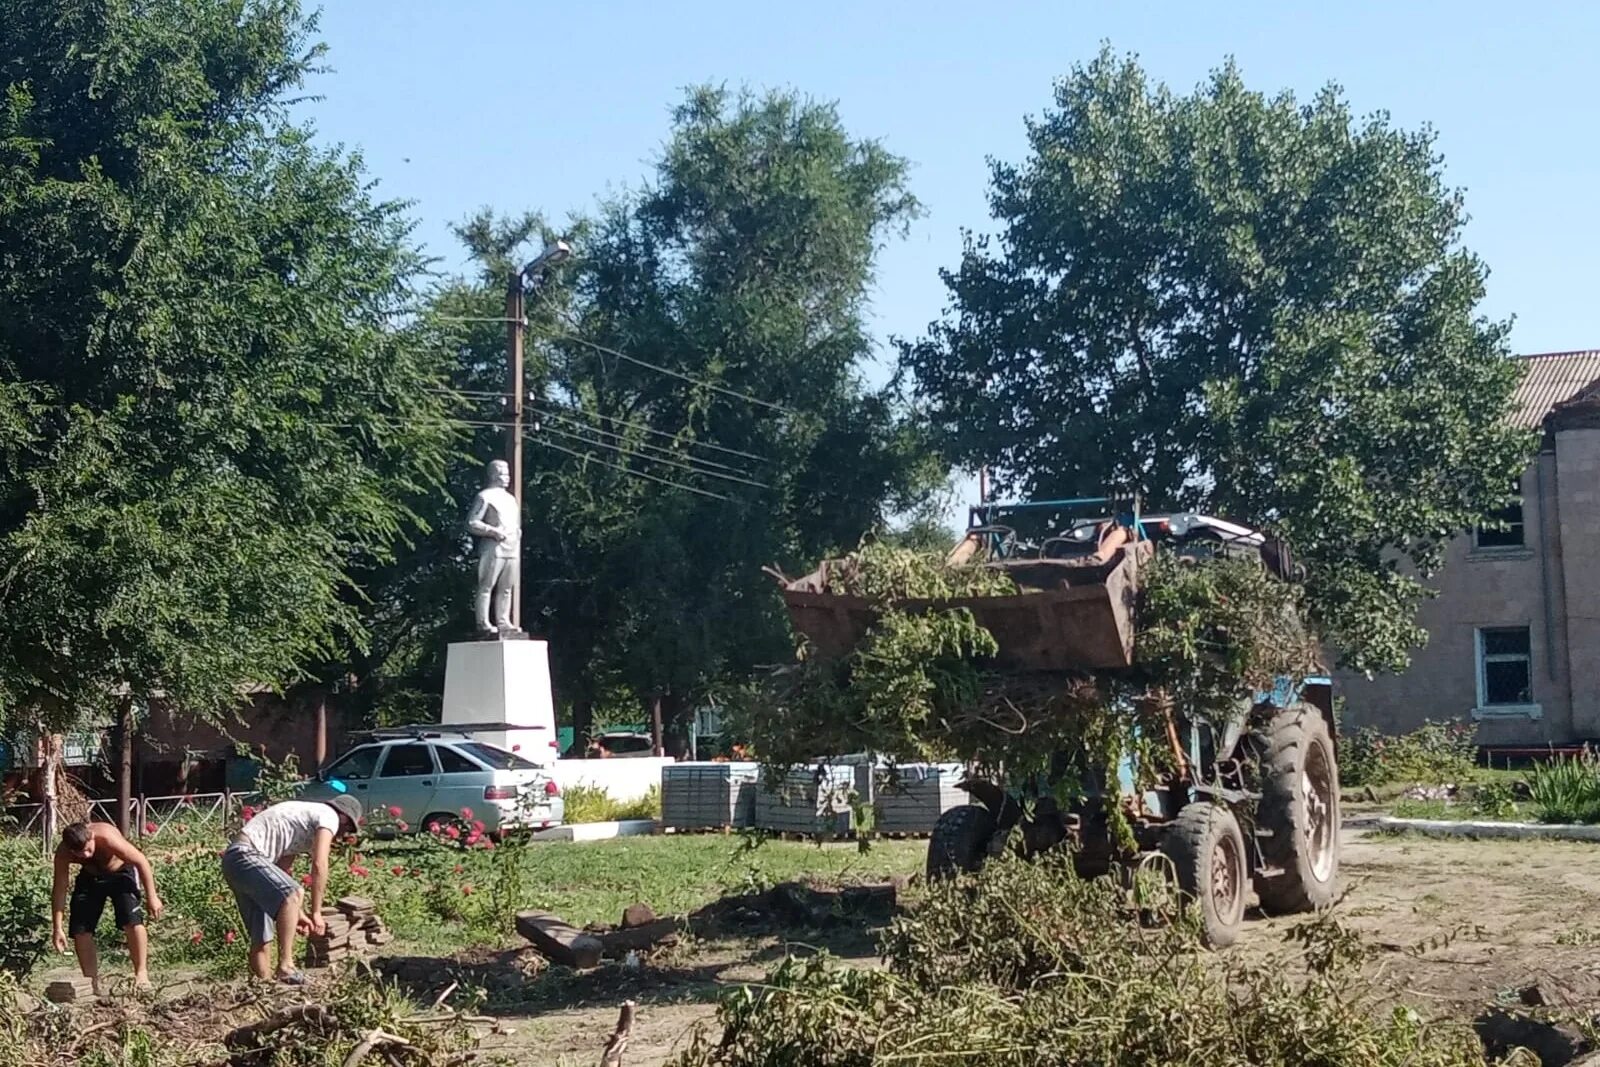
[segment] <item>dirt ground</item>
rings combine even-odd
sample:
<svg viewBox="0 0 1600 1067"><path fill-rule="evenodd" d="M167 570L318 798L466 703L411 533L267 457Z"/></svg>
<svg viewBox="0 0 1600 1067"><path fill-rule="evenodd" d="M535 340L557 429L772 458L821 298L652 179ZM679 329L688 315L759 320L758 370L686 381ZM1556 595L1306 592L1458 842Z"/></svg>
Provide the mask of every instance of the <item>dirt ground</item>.
<svg viewBox="0 0 1600 1067"><path fill-rule="evenodd" d="M1346 896L1339 910L1346 923L1383 948L1371 971L1382 989L1429 1017L1473 1018L1489 1004L1515 1000L1518 991L1537 984L1550 999L1573 998L1592 1003L1600 988L1600 848L1584 844L1450 841L1385 837L1346 831L1343 856ZM758 937L685 946L659 964L628 973L619 968L576 980L543 1005L501 1018L509 1033L491 1037L488 1046L514 1052L521 1063L540 1065L593 1065L616 1020L618 1002L630 997L640 1004L627 1056L632 1067L664 1064L698 1024L713 1024L716 999L730 987L760 979L769 965L786 951L804 953L819 947ZM1254 918L1233 952L1266 952L1279 945L1290 920ZM824 946L831 952L867 967L876 964L871 937L856 933Z"/></svg>

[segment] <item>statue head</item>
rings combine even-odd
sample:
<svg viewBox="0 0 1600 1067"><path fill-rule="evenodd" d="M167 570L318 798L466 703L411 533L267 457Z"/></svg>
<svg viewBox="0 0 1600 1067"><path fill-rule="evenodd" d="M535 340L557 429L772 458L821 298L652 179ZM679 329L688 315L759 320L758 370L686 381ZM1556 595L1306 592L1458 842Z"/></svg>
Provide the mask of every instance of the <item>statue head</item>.
<svg viewBox="0 0 1600 1067"><path fill-rule="evenodd" d="M510 486L510 473L509 466L506 461L497 459L488 464L486 475L486 486L490 486L504 489Z"/></svg>

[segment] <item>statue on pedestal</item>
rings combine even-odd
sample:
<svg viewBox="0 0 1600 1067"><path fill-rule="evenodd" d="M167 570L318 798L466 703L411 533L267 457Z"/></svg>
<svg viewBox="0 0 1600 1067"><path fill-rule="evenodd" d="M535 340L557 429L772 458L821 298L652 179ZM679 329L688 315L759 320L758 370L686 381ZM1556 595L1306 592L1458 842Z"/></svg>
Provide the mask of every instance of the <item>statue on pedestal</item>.
<svg viewBox="0 0 1600 1067"><path fill-rule="evenodd" d="M476 628L480 636L517 635L523 632L511 622L511 599L520 569L520 512L516 498L509 490L510 470L505 460L494 460L487 467L485 487L475 496L467 517L467 528L477 540L478 573L475 603ZM493 602L493 614L491 619L491 598Z"/></svg>

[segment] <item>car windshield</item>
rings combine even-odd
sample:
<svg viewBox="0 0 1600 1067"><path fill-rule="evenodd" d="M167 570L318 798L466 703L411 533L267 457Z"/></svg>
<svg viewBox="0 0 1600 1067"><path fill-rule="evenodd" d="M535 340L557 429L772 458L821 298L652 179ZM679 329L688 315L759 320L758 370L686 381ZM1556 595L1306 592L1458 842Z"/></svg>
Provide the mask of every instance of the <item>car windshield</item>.
<svg viewBox="0 0 1600 1067"><path fill-rule="evenodd" d="M476 742L470 742L455 746L494 770L537 770L537 765L508 751L494 746Z"/></svg>

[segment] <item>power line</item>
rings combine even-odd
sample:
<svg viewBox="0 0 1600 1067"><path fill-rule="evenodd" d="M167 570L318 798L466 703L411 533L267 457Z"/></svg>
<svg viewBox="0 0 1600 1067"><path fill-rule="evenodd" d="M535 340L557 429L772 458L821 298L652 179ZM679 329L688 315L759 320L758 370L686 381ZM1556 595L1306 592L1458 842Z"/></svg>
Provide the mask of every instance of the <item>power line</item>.
<svg viewBox="0 0 1600 1067"><path fill-rule="evenodd" d="M644 422L573 408L567 408L553 402L536 400L532 402L545 413L572 416L580 416L586 419L601 421L623 426L670 439L677 442L763 463L771 462L767 457L693 438L681 440L679 435L655 428Z"/></svg>
<svg viewBox="0 0 1600 1067"><path fill-rule="evenodd" d="M580 459L593 462L628 475L724 502L735 502L732 498L673 481L606 460L591 453L580 452L557 444L537 435L532 435L532 439L535 443Z"/></svg>
<svg viewBox="0 0 1600 1067"><path fill-rule="evenodd" d="M590 341L572 334L555 334L553 339L568 341L666 375L694 384L721 394L786 414L794 414L794 410L780 404L759 398L671 368L652 363L610 347Z"/></svg>
<svg viewBox="0 0 1600 1067"><path fill-rule="evenodd" d="M635 447L707 467L715 468L741 475L748 475L749 471L717 461L687 454L644 441L634 442ZM602 435L619 443L627 443L627 439L623 434L597 426L555 411L534 410L535 418L547 418L575 427L584 432Z"/></svg>
<svg viewBox="0 0 1600 1067"><path fill-rule="evenodd" d="M542 433L553 433L584 444L605 449L618 454L682 470L695 474L765 489L772 488L767 484L742 477L703 469L684 463L642 454L632 449L622 447L574 433L552 426L542 428Z"/></svg>

